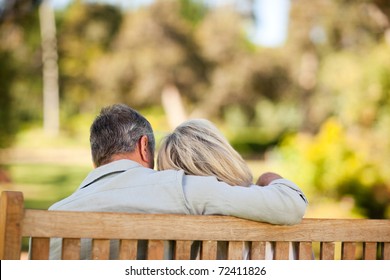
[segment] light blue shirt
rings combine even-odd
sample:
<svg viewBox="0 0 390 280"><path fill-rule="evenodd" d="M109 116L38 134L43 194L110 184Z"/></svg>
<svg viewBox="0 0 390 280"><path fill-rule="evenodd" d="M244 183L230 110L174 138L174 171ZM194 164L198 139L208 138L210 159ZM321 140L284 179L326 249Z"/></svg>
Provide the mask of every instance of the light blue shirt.
<svg viewBox="0 0 390 280"><path fill-rule="evenodd" d="M131 160L119 160L97 168L92 171L73 194L51 206L48 210L63 210L140 213L158 213L208 215L229 215L237 217L276 224L295 224L301 222L307 206L306 198L299 188L291 181L284 179L278 179L271 182L268 186L264 187L253 185L249 187L231 186L223 182L218 181L215 177L193 176L185 175L183 171L170 170L158 171L144 167Z"/></svg>

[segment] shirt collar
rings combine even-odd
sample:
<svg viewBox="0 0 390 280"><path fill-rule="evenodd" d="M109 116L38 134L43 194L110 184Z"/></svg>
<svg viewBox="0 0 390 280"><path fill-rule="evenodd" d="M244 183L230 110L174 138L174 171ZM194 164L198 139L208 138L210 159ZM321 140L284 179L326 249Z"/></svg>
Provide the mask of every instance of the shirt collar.
<svg viewBox="0 0 390 280"><path fill-rule="evenodd" d="M88 186L101 178L114 173L119 173L124 172L130 169L138 167L141 167L141 165L134 161L125 159L121 159L98 167L91 171L81 184L80 183L79 189L82 189Z"/></svg>

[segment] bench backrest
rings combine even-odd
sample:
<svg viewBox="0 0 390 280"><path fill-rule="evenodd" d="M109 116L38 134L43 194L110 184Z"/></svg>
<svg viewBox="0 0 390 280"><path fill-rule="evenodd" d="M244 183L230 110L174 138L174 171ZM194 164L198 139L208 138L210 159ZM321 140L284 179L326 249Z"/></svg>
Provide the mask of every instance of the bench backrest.
<svg viewBox="0 0 390 280"><path fill-rule="evenodd" d="M200 246L198 259L214 259L221 258L219 251L223 251L222 259L243 259L245 250L249 259L266 259L266 245L272 244L273 259L288 259L293 244L297 259L319 259L323 260L344 259L390 259L390 220L350 219L304 219L299 225L287 226L274 225L225 216L206 216L155 214L141 214L55 211L24 209L23 194L19 192L7 191L1 193L0 236L0 259L19 259L21 254L22 237L31 237L30 249L32 259L48 259L50 238L58 237L62 238L62 259L80 259L80 238L93 239L91 259L108 259L110 252L110 240L119 240L119 252L118 259L136 259L140 241L147 242L146 259L164 259L164 248L169 240L172 245L172 259L190 259L191 249L195 240Z"/></svg>

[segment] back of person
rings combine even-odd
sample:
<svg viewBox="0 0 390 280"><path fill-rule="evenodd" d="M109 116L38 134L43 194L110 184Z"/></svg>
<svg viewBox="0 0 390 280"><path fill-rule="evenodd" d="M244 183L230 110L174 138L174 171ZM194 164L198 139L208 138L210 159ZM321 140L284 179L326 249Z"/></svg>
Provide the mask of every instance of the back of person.
<svg viewBox="0 0 390 280"><path fill-rule="evenodd" d="M182 170L188 175L211 176L215 176L218 180L233 186L241 185L246 186L252 185L253 177L249 168L243 159L233 148L222 134L210 121L202 119L193 119L184 122L164 138L161 144L157 160L157 166L158 170L165 170L169 169ZM260 177L258 182L268 184L275 179L281 179L282 177L276 174L267 173ZM266 258L272 260L274 251L272 243L266 243ZM227 248L225 243L221 243L218 249L218 255L222 256L224 251L226 252ZM290 257L294 259L295 250L293 246L290 246ZM243 258L248 258L248 250L245 250ZM269 176L270 180L263 180Z"/></svg>
<svg viewBox="0 0 390 280"><path fill-rule="evenodd" d="M48 210L69 210L111 212L148 213L168 213L191 214L191 210L187 208L184 198L182 182L184 173L181 171L168 170L163 172L159 172L152 169L146 168L133 161L127 160L119 160L110 164L101 166L93 170L88 177L84 180L76 191L68 197L52 205Z"/></svg>

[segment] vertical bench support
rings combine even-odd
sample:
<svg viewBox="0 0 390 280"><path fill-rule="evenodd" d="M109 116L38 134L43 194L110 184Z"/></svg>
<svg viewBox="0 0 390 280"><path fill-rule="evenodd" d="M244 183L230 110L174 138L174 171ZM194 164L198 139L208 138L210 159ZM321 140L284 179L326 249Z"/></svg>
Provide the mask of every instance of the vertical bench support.
<svg viewBox="0 0 390 280"><path fill-rule="evenodd" d="M12 259L16 260L20 259L21 249L21 242L22 238L21 233L21 223L23 216L24 211L23 198L23 194L20 192L3 191L1 194L0 207L0 259Z"/></svg>

